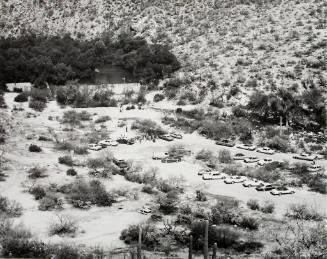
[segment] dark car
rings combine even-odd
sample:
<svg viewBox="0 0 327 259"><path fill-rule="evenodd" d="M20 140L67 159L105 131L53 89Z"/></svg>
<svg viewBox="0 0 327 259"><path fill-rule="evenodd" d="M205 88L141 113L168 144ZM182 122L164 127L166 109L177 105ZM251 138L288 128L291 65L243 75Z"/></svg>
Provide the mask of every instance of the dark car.
<svg viewBox="0 0 327 259"><path fill-rule="evenodd" d="M232 141L227 139L220 139L222 140L218 140L214 143L217 145L220 145L230 147L232 147L236 144Z"/></svg>
<svg viewBox="0 0 327 259"><path fill-rule="evenodd" d="M164 163L168 163L181 162L181 158L179 157L169 157L161 159L161 162Z"/></svg>
<svg viewBox="0 0 327 259"><path fill-rule="evenodd" d="M172 141L175 139L169 135L159 135L158 138L166 141Z"/></svg>
<svg viewBox="0 0 327 259"><path fill-rule="evenodd" d="M257 191L270 191L276 188L276 186L269 184L265 185L259 186L255 188Z"/></svg>
<svg viewBox="0 0 327 259"><path fill-rule="evenodd" d="M129 166L127 162L125 160L121 159L115 159L114 157L113 162L116 166L117 166L122 169L127 169Z"/></svg>
<svg viewBox="0 0 327 259"><path fill-rule="evenodd" d="M118 141L117 142L120 144L122 144L133 145L135 143L134 139L120 138L116 140Z"/></svg>

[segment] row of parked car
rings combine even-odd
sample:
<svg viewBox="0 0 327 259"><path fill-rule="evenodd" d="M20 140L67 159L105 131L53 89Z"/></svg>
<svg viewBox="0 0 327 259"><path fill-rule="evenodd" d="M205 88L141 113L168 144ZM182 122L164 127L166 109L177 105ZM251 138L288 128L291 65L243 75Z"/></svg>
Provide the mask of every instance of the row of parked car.
<svg viewBox="0 0 327 259"><path fill-rule="evenodd" d="M132 145L135 143L135 139L131 138L125 138L121 137L123 138L119 138L116 140L115 140L110 139L104 140L99 141L96 145L95 143L89 144L88 148L91 150L98 151L102 149L110 146L111 147L119 146L117 145L120 144Z"/></svg>
<svg viewBox="0 0 327 259"><path fill-rule="evenodd" d="M292 189L288 188L284 186L270 184L256 179L250 179L244 176L231 176L224 173L222 173L208 169L203 169L198 172L198 175L201 175L203 180L224 180L224 183L229 184L241 183L245 187L254 187L258 191L270 191L271 195L275 195L294 194L296 192Z"/></svg>
<svg viewBox="0 0 327 259"><path fill-rule="evenodd" d="M239 144L235 145L235 142L231 140L225 139L223 139L215 142L217 145L221 145L229 147L233 147L236 146L237 148L246 150L251 151L255 151L261 153L272 155L276 153L276 151L268 147L263 147L257 148L256 146L249 144ZM294 155L293 158L296 159L309 161L313 161L321 158L323 158L316 154L309 154L302 152L302 153Z"/></svg>
<svg viewBox="0 0 327 259"><path fill-rule="evenodd" d="M175 139L182 139L182 135L177 133L171 133L167 134L159 135L158 138L166 141L170 141L169 142L174 140Z"/></svg>

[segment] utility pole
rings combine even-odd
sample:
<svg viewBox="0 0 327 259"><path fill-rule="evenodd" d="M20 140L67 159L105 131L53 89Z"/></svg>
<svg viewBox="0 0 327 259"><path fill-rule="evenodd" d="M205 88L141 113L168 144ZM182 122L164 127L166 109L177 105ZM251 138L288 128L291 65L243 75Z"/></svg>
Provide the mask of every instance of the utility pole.
<svg viewBox="0 0 327 259"><path fill-rule="evenodd" d="M193 247L193 237L191 234L189 241L189 252L188 259L192 259Z"/></svg>

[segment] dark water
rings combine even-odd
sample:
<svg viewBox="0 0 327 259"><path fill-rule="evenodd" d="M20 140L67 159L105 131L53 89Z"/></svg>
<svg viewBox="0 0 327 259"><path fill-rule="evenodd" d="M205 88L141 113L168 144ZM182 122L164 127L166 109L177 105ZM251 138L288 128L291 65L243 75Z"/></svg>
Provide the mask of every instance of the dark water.
<svg viewBox="0 0 327 259"><path fill-rule="evenodd" d="M133 83L138 82L135 77L134 78L132 74L120 67L111 65L105 67L99 68L99 70L101 72L95 73L95 82L93 83L100 84L108 84L129 83Z"/></svg>

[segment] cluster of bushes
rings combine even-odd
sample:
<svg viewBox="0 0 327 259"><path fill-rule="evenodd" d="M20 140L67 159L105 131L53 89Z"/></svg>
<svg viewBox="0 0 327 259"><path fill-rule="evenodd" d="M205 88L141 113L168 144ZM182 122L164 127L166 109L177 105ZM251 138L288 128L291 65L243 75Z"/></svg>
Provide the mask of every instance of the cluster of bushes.
<svg viewBox="0 0 327 259"><path fill-rule="evenodd" d="M117 101L113 98L114 92L110 89L96 89L92 90L81 87L76 84L78 83L71 83L64 86L60 86L56 88L56 99L59 104L66 105L70 105L77 108L96 107L117 107Z"/></svg>
<svg viewBox="0 0 327 259"><path fill-rule="evenodd" d="M68 194L68 198L74 207L81 208L87 208L93 204L99 206L111 206L115 200L112 194L106 191L105 187L100 181L96 180L92 180L88 182L81 180L77 180L70 186L70 190Z"/></svg>
<svg viewBox="0 0 327 259"><path fill-rule="evenodd" d="M0 240L1 252L2 256L6 257L25 258L49 258L53 257L57 259L73 259L77 258L84 259L103 258L104 254L102 250L97 248L93 249L81 249L71 245L65 244L56 245L48 244L42 242L33 238L31 232L21 225L15 225L7 218L0 218Z"/></svg>
<svg viewBox="0 0 327 259"><path fill-rule="evenodd" d="M40 112L44 110L46 108L46 104L49 96L49 93L47 89L43 89L33 88L30 93L29 106L29 108L33 109Z"/></svg>
<svg viewBox="0 0 327 259"><path fill-rule="evenodd" d="M63 164L69 166L73 166L74 164L72 157L69 155L64 155L66 156L62 156L58 158L58 162L61 164Z"/></svg>
<svg viewBox="0 0 327 259"><path fill-rule="evenodd" d="M310 208L305 204L294 204L290 206L285 216L288 217L298 220L303 220L322 221L324 218L324 216L319 213L316 209Z"/></svg>
<svg viewBox="0 0 327 259"><path fill-rule="evenodd" d="M326 181L326 177L322 174L314 174L314 175L310 172L308 170L308 165L305 163L295 163L294 166L291 171L293 175L298 176L299 180L296 184L300 186L304 185L305 184L313 191L318 192L324 194L327 192L326 187L327 182Z"/></svg>
<svg viewBox="0 0 327 259"><path fill-rule="evenodd" d="M261 207L258 201L259 200L250 199L249 201L248 199L247 206L252 210L259 210L263 212L264 213L269 213L269 214L274 212L275 207L274 203L270 202L271 201L266 201Z"/></svg>
<svg viewBox="0 0 327 259"><path fill-rule="evenodd" d="M164 100L165 96L162 94L158 94L160 93L156 94L155 93L153 100L155 102L159 102L163 100Z"/></svg>
<svg viewBox="0 0 327 259"><path fill-rule="evenodd" d="M302 93L296 95L291 90L284 88L278 88L277 93L272 93L256 92L251 96L248 104L245 108L249 111L249 115L254 119L259 121L262 123L270 123L279 124L280 118L282 116L284 125L288 120L290 127L299 128L316 131L325 127L326 121L326 109L324 103L324 99L322 93L322 91L319 87L315 86L308 89Z"/></svg>
<svg viewBox="0 0 327 259"><path fill-rule="evenodd" d="M7 198L8 197L0 196L0 218L1 220L1 216L12 217L18 217L22 215L22 211L23 209L21 205L15 201L12 201Z"/></svg>
<svg viewBox="0 0 327 259"><path fill-rule="evenodd" d="M70 110L63 113L62 122L70 125L73 127L79 125L80 125L81 121L87 121L92 120L92 115L86 111L78 112L74 110Z"/></svg>
<svg viewBox="0 0 327 259"><path fill-rule="evenodd" d="M114 41L109 36L86 41L72 38L67 34L62 37L56 36L51 37L43 36L37 36L34 34L28 34L13 38L0 38L0 59L3 64L0 69L0 82L2 85L7 82L32 82L38 87L45 87L46 83L57 85L63 85L67 82L74 79L87 80L93 80L95 76L95 68L105 65L114 64L132 73L136 80L148 82L162 78L165 75L179 69L180 65L176 58L165 45L150 45L144 40L140 38L133 38L125 34L120 35L118 40Z"/></svg>
<svg viewBox="0 0 327 259"><path fill-rule="evenodd" d="M56 142L55 147L56 149L61 150L71 151L72 150L77 154L81 155L88 154L88 149L87 145L77 145L69 141L63 141L59 142Z"/></svg>
<svg viewBox="0 0 327 259"><path fill-rule="evenodd" d="M156 136L164 134L165 132L161 127L160 125L153 121L148 119L144 119L146 120L135 120L132 125L131 128L131 129L135 129L144 134Z"/></svg>

